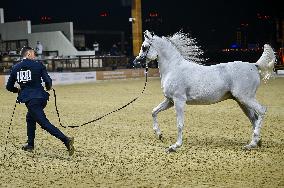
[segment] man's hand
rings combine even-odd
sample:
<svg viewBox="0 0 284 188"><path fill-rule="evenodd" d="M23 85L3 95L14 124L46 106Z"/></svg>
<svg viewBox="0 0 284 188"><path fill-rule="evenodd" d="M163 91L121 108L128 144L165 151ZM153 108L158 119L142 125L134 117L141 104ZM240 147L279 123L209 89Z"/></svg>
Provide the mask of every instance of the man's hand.
<svg viewBox="0 0 284 188"><path fill-rule="evenodd" d="M52 86L51 88L46 88L46 91L51 91L52 90Z"/></svg>
<svg viewBox="0 0 284 188"><path fill-rule="evenodd" d="M52 89L52 86L46 83L45 84L46 90L49 91Z"/></svg>

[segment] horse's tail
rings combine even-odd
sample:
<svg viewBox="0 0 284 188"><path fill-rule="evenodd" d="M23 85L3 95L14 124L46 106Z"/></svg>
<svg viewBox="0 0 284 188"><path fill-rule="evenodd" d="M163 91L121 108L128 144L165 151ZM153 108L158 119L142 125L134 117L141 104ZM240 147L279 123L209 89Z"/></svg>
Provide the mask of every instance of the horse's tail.
<svg viewBox="0 0 284 188"><path fill-rule="evenodd" d="M264 50L261 56L257 62L255 63L259 70L263 80L266 81L272 76L273 71L276 59L275 54L275 53L270 45L266 44L264 46Z"/></svg>

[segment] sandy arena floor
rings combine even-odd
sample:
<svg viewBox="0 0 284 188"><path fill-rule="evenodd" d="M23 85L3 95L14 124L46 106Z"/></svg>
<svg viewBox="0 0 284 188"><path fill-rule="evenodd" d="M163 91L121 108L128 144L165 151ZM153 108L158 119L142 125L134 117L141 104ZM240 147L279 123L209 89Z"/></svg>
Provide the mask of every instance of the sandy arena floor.
<svg viewBox="0 0 284 188"><path fill-rule="evenodd" d="M284 187L284 78L277 78L266 84L262 84L257 93L257 99L269 108L261 131L262 139L262 147L256 150L248 151L243 150L243 146L251 141L251 128L250 123L237 104L231 100L208 106L186 106L183 146L175 153L166 154L164 149L176 141L177 132L173 108L159 114L159 121L164 137L163 143L156 138L152 129L151 110L162 101L163 97L160 87L160 79L153 78L149 80L146 92L137 101L126 108L99 121L77 129L65 129L59 126L54 105L54 100L52 96L45 112L51 121L67 134L75 137L76 152L73 157L69 157L64 145L56 139L37 126L36 139L36 149L34 153L28 153L21 150L21 146L26 140L26 130L25 119L26 109L24 105L17 105L15 116L9 133L9 124L16 96L0 88L0 187L163 187ZM144 78L134 80L105 81L97 83L78 85L56 86L58 104L63 125L75 125L84 123L125 104L140 93L144 85Z"/></svg>

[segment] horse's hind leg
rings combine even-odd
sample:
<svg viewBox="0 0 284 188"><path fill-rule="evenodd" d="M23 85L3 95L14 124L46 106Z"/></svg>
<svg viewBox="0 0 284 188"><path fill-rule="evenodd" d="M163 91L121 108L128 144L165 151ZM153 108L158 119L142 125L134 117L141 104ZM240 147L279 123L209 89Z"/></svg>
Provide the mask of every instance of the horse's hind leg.
<svg viewBox="0 0 284 188"><path fill-rule="evenodd" d="M250 144L246 145L245 148L247 149L251 149L256 147L260 145L260 130L262 125L262 121L266 111L266 107L263 106L256 101L256 99L251 99L249 100L237 101L240 106L244 112L250 120L252 124L253 128L252 140L251 140Z"/></svg>
<svg viewBox="0 0 284 188"><path fill-rule="evenodd" d="M160 129L158 125L157 117L158 113L167 109L173 106L173 103L168 99L166 99L156 107L154 108L152 112L153 122L153 128L155 132L159 139L162 139L162 134Z"/></svg>

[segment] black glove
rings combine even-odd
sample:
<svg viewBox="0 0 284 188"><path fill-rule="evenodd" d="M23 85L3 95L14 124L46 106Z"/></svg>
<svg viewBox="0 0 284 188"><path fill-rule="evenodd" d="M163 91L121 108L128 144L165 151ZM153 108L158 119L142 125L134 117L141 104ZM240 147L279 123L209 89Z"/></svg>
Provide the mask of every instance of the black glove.
<svg viewBox="0 0 284 188"><path fill-rule="evenodd" d="M45 83L45 86L47 91L51 90L51 88L52 88L50 84Z"/></svg>

